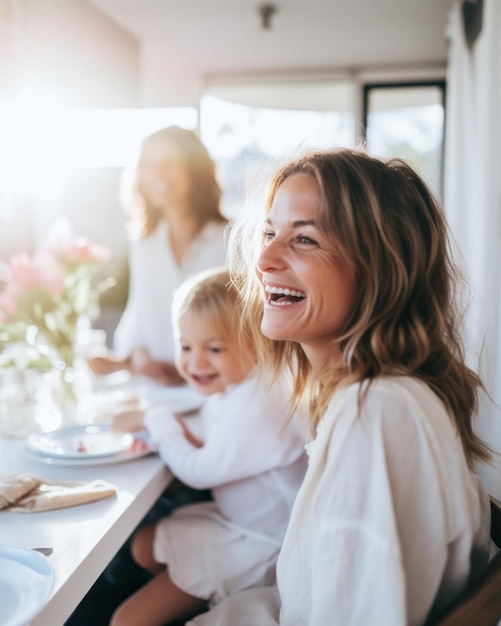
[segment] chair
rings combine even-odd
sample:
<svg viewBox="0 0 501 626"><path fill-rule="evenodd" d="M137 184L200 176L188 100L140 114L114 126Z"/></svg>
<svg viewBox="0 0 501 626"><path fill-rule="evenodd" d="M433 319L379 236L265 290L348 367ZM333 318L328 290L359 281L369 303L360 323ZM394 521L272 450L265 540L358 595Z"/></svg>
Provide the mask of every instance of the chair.
<svg viewBox="0 0 501 626"><path fill-rule="evenodd" d="M446 608L445 612L427 626L496 626L501 618L501 551L495 555L481 575L471 582L463 592ZM491 537L496 545L501 549L501 503L491 498Z"/></svg>

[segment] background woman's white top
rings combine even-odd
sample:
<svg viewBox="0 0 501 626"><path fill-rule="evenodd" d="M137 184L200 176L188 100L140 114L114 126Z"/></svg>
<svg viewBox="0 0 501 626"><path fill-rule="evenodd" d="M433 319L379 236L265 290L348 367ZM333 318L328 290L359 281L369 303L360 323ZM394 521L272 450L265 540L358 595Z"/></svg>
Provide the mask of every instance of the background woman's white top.
<svg viewBox="0 0 501 626"><path fill-rule="evenodd" d="M172 362L174 358L174 343L172 329L171 305L173 293L186 278L200 272L226 263L226 251L224 235L226 223L208 223L188 251L181 264L178 264L169 245L168 224L162 220L153 233L144 238L130 242L129 253L130 284L127 305L114 334L114 348L120 358L127 358L135 347L146 347L154 360L163 360Z"/></svg>

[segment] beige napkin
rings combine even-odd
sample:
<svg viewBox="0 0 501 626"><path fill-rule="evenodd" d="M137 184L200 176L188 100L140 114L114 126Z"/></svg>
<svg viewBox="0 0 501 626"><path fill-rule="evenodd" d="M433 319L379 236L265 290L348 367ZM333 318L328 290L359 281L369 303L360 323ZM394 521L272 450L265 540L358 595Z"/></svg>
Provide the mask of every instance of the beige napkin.
<svg viewBox="0 0 501 626"><path fill-rule="evenodd" d="M100 480L96 480L86 483L62 481L53 481L30 474L19 474L10 476L0 477L0 509L29 513L45 511L74 506L106 498L116 494L116 487L110 483Z"/></svg>
<svg viewBox="0 0 501 626"><path fill-rule="evenodd" d="M0 509L5 508L21 499L24 496L40 485L42 481L37 477L30 474L19 474L9 477L0 477Z"/></svg>

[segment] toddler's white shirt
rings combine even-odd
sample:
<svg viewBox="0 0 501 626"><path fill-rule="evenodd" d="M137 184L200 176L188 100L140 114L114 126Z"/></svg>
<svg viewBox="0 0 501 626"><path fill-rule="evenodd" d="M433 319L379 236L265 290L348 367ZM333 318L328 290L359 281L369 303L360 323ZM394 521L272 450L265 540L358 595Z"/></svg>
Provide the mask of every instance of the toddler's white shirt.
<svg viewBox="0 0 501 626"><path fill-rule="evenodd" d="M306 470L305 438L300 416L296 413L288 423L290 389L284 382L277 382L269 389L261 378L252 377L222 393L209 396L200 412L204 433L204 447L197 448L188 443L180 426L169 412L160 407L146 414L145 424L164 461L181 481L195 488L212 490L213 497L221 513L229 520L247 529L251 529L282 541L292 505Z"/></svg>

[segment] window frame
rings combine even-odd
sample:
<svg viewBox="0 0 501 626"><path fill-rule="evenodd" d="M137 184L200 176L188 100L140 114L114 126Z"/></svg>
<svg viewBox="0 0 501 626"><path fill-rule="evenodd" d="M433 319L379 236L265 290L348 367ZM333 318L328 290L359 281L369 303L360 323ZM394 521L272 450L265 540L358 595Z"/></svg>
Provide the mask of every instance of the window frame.
<svg viewBox="0 0 501 626"><path fill-rule="evenodd" d="M391 89L429 87L434 87L438 88L441 94L441 102L444 113L444 121L440 157L439 180L439 193L443 194L444 165L447 117L446 116L446 103L447 91L446 78L441 79L426 79L398 81L365 81L361 84L362 90L362 117L360 131L360 135L361 141L365 144L367 140L367 131L369 111L369 99L371 90L380 89Z"/></svg>

